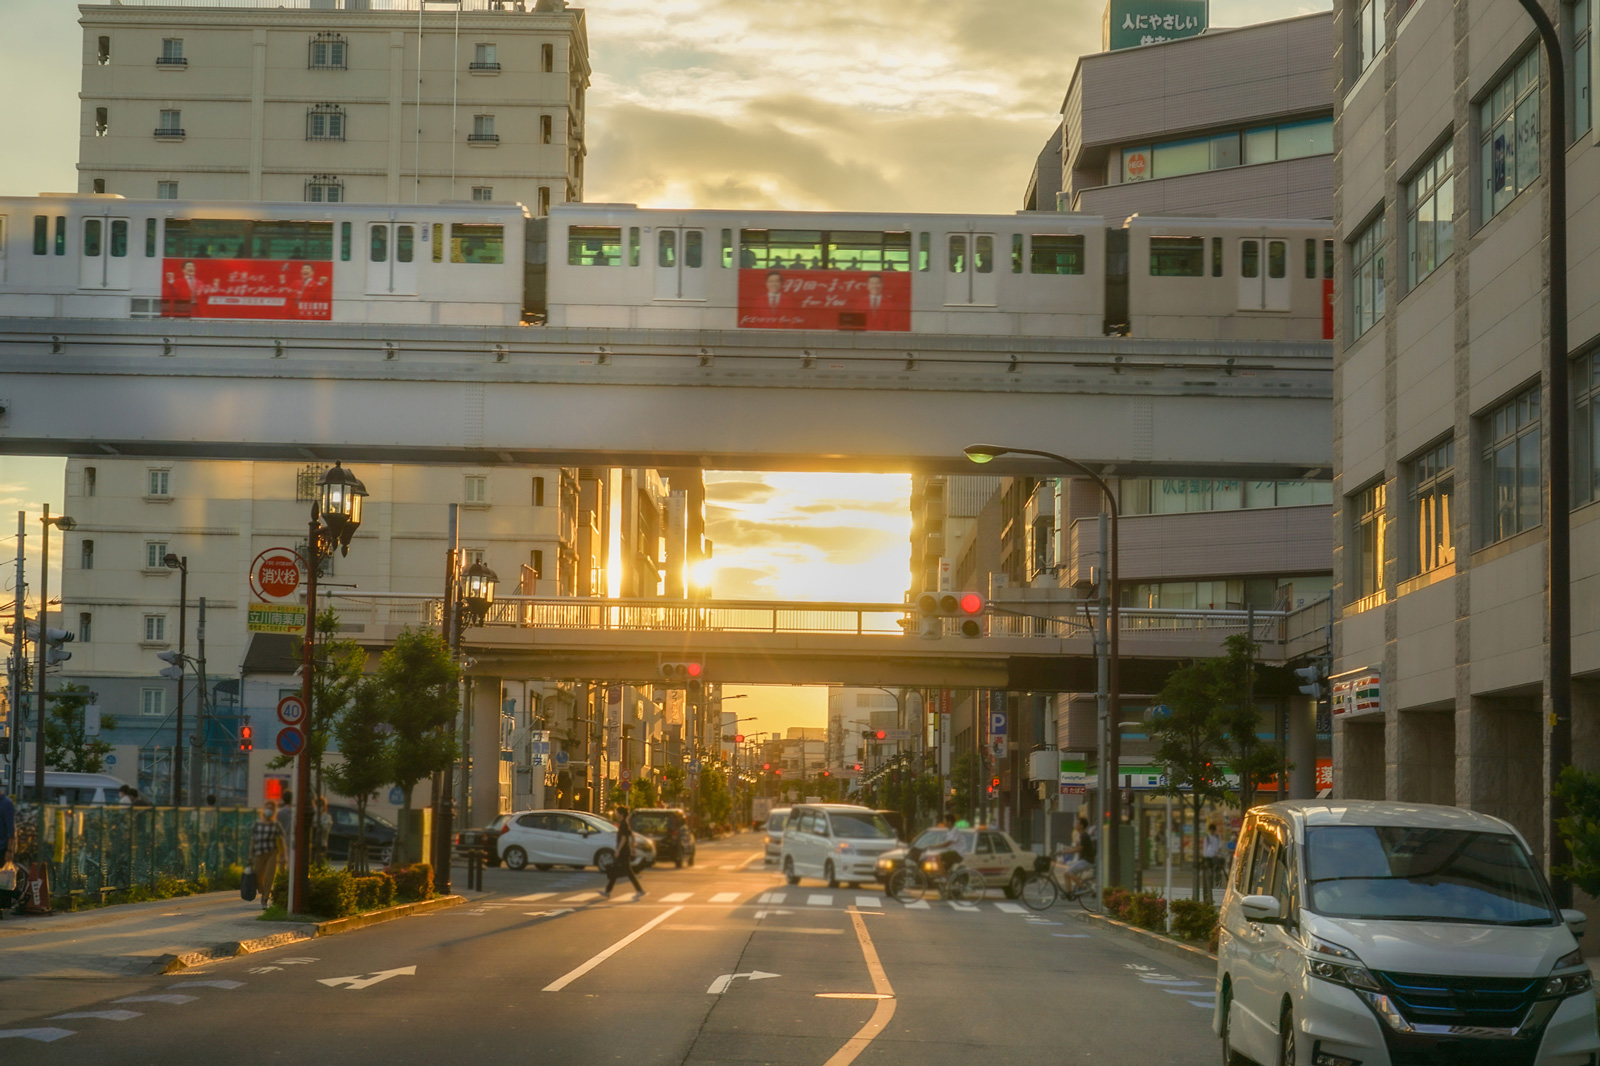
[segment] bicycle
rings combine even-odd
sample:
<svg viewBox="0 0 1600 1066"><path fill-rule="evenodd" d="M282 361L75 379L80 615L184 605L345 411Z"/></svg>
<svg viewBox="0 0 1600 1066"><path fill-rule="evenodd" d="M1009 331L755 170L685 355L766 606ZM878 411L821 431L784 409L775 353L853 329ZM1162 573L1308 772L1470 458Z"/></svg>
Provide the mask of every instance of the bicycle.
<svg viewBox="0 0 1600 1066"><path fill-rule="evenodd" d="M1037 911L1048 909L1061 897L1077 902L1085 912L1096 914L1101 912L1100 890L1093 867L1078 879L1078 886L1070 888L1058 881L1054 868L1055 864L1049 857L1041 856L1035 859L1034 870L1026 876L1022 886L1021 898L1026 905Z"/></svg>
<svg viewBox="0 0 1600 1066"><path fill-rule="evenodd" d="M899 868L890 877L886 886L887 893L901 903L909 903L922 900L929 890L935 888L939 891L941 899L951 899L959 902L974 903L983 900L987 887L982 875L970 867L961 864L948 874L930 873L922 868L919 855L908 854Z"/></svg>

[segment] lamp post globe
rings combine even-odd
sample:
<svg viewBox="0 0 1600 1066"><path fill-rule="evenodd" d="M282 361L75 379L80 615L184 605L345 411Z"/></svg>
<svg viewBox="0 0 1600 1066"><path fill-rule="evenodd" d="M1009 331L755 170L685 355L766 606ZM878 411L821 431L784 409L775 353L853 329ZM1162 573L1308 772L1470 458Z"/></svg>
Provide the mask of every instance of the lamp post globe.
<svg viewBox="0 0 1600 1066"><path fill-rule="evenodd" d="M490 567L480 561L473 561L461 574L461 598L468 615L476 625L482 624L494 599L498 576Z"/></svg>
<svg viewBox="0 0 1600 1066"><path fill-rule="evenodd" d="M337 461L334 466L325 472L319 483L319 513L322 523L339 547L342 555L348 556L348 546L362 520L362 502L368 493L363 483Z"/></svg>

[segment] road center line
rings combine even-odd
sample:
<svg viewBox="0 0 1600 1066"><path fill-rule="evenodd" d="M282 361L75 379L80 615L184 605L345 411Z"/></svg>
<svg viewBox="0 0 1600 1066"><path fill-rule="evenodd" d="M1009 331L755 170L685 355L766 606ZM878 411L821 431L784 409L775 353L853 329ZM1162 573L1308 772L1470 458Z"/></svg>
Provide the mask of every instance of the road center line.
<svg viewBox="0 0 1600 1066"><path fill-rule="evenodd" d="M824 1066L849 1066L878 1034L883 1031L895 1013L896 1005L894 994L859 911L852 906L848 911L856 932L875 993L889 998L879 999L870 1019L847 1043L826 1062Z"/></svg>
<svg viewBox="0 0 1600 1066"><path fill-rule="evenodd" d="M644 925L545 987L542 991L551 992L559 991L575 980L596 967L643 935L683 909L681 906L675 906L662 913Z"/></svg>

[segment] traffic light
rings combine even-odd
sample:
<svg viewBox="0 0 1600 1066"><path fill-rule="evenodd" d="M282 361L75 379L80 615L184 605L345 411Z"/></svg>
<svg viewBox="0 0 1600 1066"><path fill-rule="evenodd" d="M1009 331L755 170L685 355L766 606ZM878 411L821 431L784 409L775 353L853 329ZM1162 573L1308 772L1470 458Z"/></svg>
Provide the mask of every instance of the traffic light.
<svg viewBox="0 0 1600 1066"><path fill-rule="evenodd" d="M821 772L821 776L825 778L831 777L831 772L825 769Z"/></svg>
<svg viewBox="0 0 1600 1066"><path fill-rule="evenodd" d="M944 618L958 618L957 631L962 637L975 638L983 636L983 628L980 618L985 606L983 597L975 592L924 592L917 597L919 636L925 639L939 639L944 633Z"/></svg>
<svg viewBox="0 0 1600 1066"><path fill-rule="evenodd" d="M887 740L887 731L883 730L876 730L873 736L873 739L880 742Z"/></svg>
<svg viewBox="0 0 1600 1066"><path fill-rule="evenodd" d="M1000 786L1000 777L992 777L988 790L989 794L992 795L998 791Z"/></svg>
<svg viewBox="0 0 1600 1066"><path fill-rule="evenodd" d="M75 640L73 631L44 627L45 663L47 667L71 659L71 653L61 648L63 644ZM36 621L24 620L24 631L27 638L38 641L39 626Z"/></svg>
<svg viewBox="0 0 1600 1066"><path fill-rule="evenodd" d="M735 734L733 738L736 744L743 744L745 741L745 736L742 734Z"/></svg>
<svg viewBox="0 0 1600 1066"><path fill-rule="evenodd" d="M1294 674L1304 682L1298 686L1298 691L1320 701L1329 694L1326 683L1328 679L1326 659L1319 658L1310 665L1294 669Z"/></svg>
<svg viewBox="0 0 1600 1066"><path fill-rule="evenodd" d="M159 671L159 676L169 679L180 680L184 674L180 653L173 651L157 652L157 658L170 664Z"/></svg>
<svg viewBox="0 0 1600 1066"><path fill-rule="evenodd" d="M689 662L663 662L660 667L661 676L668 681L687 681L700 679L703 672L703 663L691 661Z"/></svg>
<svg viewBox="0 0 1600 1066"><path fill-rule="evenodd" d="M861 732L861 737L865 740L870 740L874 739L874 731L869 729L863 729Z"/></svg>
<svg viewBox="0 0 1600 1066"><path fill-rule="evenodd" d="M862 764L858 762L854 764L853 768L855 772L860 772L863 768Z"/></svg>
<svg viewBox="0 0 1600 1066"><path fill-rule="evenodd" d="M242 752L249 752L253 750L253 728L246 722L240 726L239 741L239 750Z"/></svg>
<svg viewBox="0 0 1600 1066"><path fill-rule="evenodd" d="M771 763L763 763L762 767L763 771L771 771Z"/></svg>

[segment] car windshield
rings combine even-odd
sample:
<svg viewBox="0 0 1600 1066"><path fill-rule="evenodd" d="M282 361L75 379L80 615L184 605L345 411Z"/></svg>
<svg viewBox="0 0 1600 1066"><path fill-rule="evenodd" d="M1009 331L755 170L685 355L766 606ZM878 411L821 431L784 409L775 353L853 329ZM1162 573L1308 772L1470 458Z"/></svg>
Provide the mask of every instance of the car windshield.
<svg viewBox="0 0 1600 1066"><path fill-rule="evenodd" d="M783 829L787 819L787 812L783 813L774 813L769 818L766 828L773 831L780 831Z"/></svg>
<svg viewBox="0 0 1600 1066"><path fill-rule="evenodd" d="M1504 925L1556 925L1560 920L1524 846L1510 834L1402 827L1332 826L1310 829L1307 838L1307 878L1311 910L1327 916L1382 920L1435 921Z"/></svg>
<svg viewBox="0 0 1600 1066"><path fill-rule="evenodd" d="M397 828L394 822L374 814L367 814L366 816L368 825L375 824L383 828L389 829L393 830Z"/></svg>
<svg viewBox="0 0 1600 1066"><path fill-rule="evenodd" d="M830 814L833 835L837 837L856 839L895 839L895 834L887 820L877 813L863 812L836 812Z"/></svg>
<svg viewBox="0 0 1600 1066"><path fill-rule="evenodd" d="M629 823L635 832L659 835L665 835L670 830L671 824L670 816L665 812L641 812L633 814Z"/></svg>

